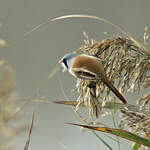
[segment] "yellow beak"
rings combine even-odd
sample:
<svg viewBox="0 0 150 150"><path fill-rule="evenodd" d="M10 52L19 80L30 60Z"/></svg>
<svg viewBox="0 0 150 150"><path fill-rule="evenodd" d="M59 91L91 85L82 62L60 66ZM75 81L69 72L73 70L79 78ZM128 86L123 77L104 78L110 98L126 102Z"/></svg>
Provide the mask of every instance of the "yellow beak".
<svg viewBox="0 0 150 150"><path fill-rule="evenodd" d="M57 62L60 64L64 61L62 59Z"/></svg>

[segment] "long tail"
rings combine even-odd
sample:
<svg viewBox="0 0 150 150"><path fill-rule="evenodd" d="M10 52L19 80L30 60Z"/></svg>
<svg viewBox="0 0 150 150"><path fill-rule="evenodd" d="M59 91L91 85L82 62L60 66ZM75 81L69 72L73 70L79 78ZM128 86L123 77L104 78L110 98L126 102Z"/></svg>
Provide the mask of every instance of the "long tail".
<svg viewBox="0 0 150 150"><path fill-rule="evenodd" d="M106 77L104 80L103 78L103 81L111 90L124 104L127 104L127 101L122 95L114 86Z"/></svg>

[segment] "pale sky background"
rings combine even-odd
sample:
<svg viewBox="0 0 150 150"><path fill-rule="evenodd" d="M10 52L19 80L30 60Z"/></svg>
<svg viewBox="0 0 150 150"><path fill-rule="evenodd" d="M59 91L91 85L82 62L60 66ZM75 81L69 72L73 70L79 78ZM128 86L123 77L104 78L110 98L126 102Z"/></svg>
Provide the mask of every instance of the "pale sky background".
<svg viewBox="0 0 150 150"><path fill-rule="evenodd" d="M119 33L119 32L111 26L102 22L88 19L68 19L54 22L46 25L29 35L25 37L24 33L47 19L70 14L80 14L95 15L109 20L125 29L127 31L138 40L142 43L144 27L150 25L150 20L149 16L150 12L150 0L80 0L5 0L0 0L0 22L4 24L0 29L0 37L6 40L9 46L2 49L0 57L8 61L8 62L13 68L16 74L17 86L16 90L19 98L22 99L31 96L34 90L39 87L48 75L51 70L57 65L57 61L66 53L80 47L83 43L83 37L82 32L86 31L90 37L94 38L98 41L108 37L112 37ZM36 104L30 103L26 108L22 118L26 124L30 124L30 120L32 111L34 108L36 110L35 117L35 128L33 131L29 150L64 150L62 144L66 145L71 150L94 150L107 149L96 137L89 132L81 132L78 128L63 124L67 122L80 123L78 118L74 114L70 107L53 104ZM75 99L74 96L75 94L70 91L74 88L75 80L69 73L62 73L61 69L56 75L39 93L38 98L46 98L50 100L64 100L65 98L60 86L63 86L65 94L71 99ZM24 146L27 137L28 131L26 131L17 139L16 150L21 150ZM107 140L114 149L117 149L117 144L102 134L99 135ZM124 150L130 149L126 141L120 149ZM111 117L108 117L103 121L111 123ZM132 93L127 98L134 100ZM108 35L104 35L104 32L108 32Z"/></svg>

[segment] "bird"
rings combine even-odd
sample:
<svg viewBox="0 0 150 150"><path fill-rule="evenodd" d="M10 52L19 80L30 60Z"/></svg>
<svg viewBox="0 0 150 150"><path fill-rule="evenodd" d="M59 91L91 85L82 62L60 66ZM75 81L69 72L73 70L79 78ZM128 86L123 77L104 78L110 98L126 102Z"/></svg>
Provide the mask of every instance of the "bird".
<svg viewBox="0 0 150 150"><path fill-rule="evenodd" d="M68 70L73 76L77 78L82 79L93 81L101 80L121 101L125 104L127 104L127 101L123 96L115 87L112 83L107 77L105 73L102 61L98 58L97 57L85 54L79 54L71 52L72 53L68 53L61 58L58 62L60 64L61 64L64 69L64 70Z"/></svg>

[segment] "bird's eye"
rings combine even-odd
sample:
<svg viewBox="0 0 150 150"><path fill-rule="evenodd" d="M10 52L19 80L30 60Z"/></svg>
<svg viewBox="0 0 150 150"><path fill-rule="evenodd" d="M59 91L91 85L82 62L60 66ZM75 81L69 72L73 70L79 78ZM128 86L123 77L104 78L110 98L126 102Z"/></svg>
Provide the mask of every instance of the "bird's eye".
<svg viewBox="0 0 150 150"><path fill-rule="evenodd" d="M65 59L63 59L63 62L67 69L68 69L67 60Z"/></svg>

